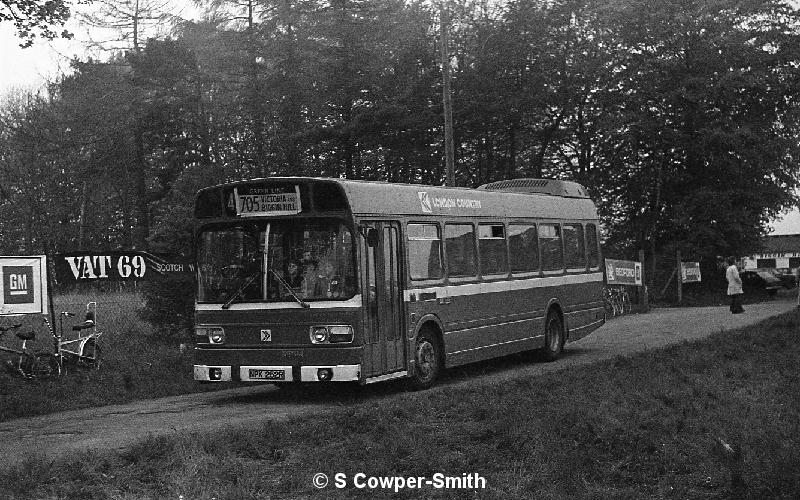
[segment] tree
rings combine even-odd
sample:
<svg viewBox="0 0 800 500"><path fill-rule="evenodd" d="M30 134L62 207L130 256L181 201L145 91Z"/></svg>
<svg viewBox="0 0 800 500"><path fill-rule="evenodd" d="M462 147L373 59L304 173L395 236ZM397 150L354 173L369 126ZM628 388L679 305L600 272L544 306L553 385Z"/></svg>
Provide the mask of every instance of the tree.
<svg viewBox="0 0 800 500"><path fill-rule="evenodd" d="M167 0L91 0L97 7L91 12L83 13L78 16L83 23L98 29L94 31L103 34L97 36L107 36L107 39L93 40L93 44L105 50L114 51L132 50L137 53L142 49L148 38L163 37L164 24L173 17L168 11L170 4Z"/></svg>
<svg viewBox="0 0 800 500"><path fill-rule="evenodd" d="M605 131L596 159L601 166L599 178L601 211L612 238L622 249L647 248L655 270L656 255L680 249L685 256L711 262L719 255L743 254L756 248L769 218L781 209L797 203L794 191L800 180L796 166L798 123L796 114L798 89L798 12L779 1L695 2L675 0L653 4L646 2L613 2L592 7L621 55L613 69L616 83L602 92L607 111L600 125Z"/></svg>
<svg viewBox="0 0 800 500"><path fill-rule="evenodd" d="M47 0L43 1L29 0L0 0L0 22L13 22L18 36L22 40L20 47L27 47L33 44L37 36L47 39L53 39L58 37L71 38L72 36L67 30L63 30L59 33L53 30L58 26L63 27L70 16L69 6L66 0Z"/></svg>
<svg viewBox="0 0 800 500"><path fill-rule="evenodd" d="M154 1L126 0L118 12L131 34L126 53L98 61L76 62L76 71L40 95L23 95L0 110L0 247L35 251L60 233L60 248L133 246L186 255L190 241L184 228L190 226L192 193L205 185L256 176L313 175L440 184L444 178L441 90L436 21L430 2L399 0L212 0L208 20L181 23L171 39L148 39L142 23ZM559 0L540 2L513 0L505 4L460 0L452 2L452 60L456 169L459 185L475 185L508 177L541 176L575 179L587 185L599 206L609 255L622 257L647 249L651 273L676 248L688 257L709 261L718 255L742 253L756 246L770 216L797 202L792 190L800 183L796 162L800 154L800 19L797 12L779 0L665 0L656 4L642 0Z"/></svg>

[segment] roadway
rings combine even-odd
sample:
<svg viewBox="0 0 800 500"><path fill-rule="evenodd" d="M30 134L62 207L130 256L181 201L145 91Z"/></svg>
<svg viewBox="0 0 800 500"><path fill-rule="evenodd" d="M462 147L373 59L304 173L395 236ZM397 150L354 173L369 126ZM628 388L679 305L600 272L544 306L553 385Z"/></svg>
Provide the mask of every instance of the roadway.
<svg viewBox="0 0 800 500"><path fill-rule="evenodd" d="M255 425L269 419L279 420L395 396L406 390L400 381L364 387L339 387L334 391L315 391L300 394L276 389L272 384L140 401L126 404L86 409L13 420L0 423L0 465L17 464L33 454L44 455L51 458L81 450L121 450L149 435L167 435L179 432L206 431L230 427ZM655 309L646 314L636 314L613 319L584 339L568 345L563 358L554 363L530 362L530 356L517 356L448 370L432 392L463 385L495 383L510 379L536 376L543 373L591 363L706 337L714 333L735 330L797 308L795 300L780 299L746 306L746 314L731 315L727 306Z"/></svg>

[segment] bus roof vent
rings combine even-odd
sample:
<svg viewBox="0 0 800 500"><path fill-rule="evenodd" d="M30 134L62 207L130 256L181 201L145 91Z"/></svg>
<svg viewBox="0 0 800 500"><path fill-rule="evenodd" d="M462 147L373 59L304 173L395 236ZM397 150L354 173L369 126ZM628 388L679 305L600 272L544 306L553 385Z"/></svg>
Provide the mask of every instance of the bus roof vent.
<svg viewBox="0 0 800 500"><path fill-rule="evenodd" d="M536 193L567 197L582 198L589 198L588 194L585 188L576 182L560 180L545 179L521 178L516 179L497 181L479 186L477 189L510 192L531 194Z"/></svg>

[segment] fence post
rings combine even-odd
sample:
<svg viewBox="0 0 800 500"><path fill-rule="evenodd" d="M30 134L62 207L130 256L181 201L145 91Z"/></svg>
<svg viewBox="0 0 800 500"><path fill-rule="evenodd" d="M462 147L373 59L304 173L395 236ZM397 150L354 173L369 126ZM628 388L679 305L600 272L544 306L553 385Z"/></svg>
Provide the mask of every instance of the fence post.
<svg viewBox="0 0 800 500"><path fill-rule="evenodd" d="M646 277L642 276L642 284L640 288L640 295L639 299L640 305L645 313L649 310L649 304L648 289L645 278ZM645 263L645 254L644 250L639 250L639 262L641 262L643 273L644 275Z"/></svg>
<svg viewBox="0 0 800 500"><path fill-rule="evenodd" d="M50 319L49 324L52 333L54 328L56 327L56 316L53 301L53 297L55 281L55 253L52 247L49 243L45 243L45 266L47 273L47 295Z"/></svg>
<svg viewBox="0 0 800 500"><path fill-rule="evenodd" d="M683 276L682 278L681 259L681 253L678 249L676 252L676 257L677 261L676 266L677 279L678 303L679 305L682 301L682 284Z"/></svg>

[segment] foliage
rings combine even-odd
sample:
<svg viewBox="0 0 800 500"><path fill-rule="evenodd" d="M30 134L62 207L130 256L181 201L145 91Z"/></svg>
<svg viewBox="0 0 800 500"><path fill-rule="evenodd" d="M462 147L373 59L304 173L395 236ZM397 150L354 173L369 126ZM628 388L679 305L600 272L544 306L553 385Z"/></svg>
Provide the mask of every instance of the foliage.
<svg viewBox="0 0 800 500"><path fill-rule="evenodd" d="M64 0L3 0L0 4L0 22L12 22L21 41L20 46L27 47L33 44L36 37L39 36L48 39L53 39L57 37L69 38L73 36L65 29L59 34L52 30L57 26L63 26L70 16L69 3Z"/></svg>
<svg viewBox="0 0 800 500"><path fill-rule="evenodd" d="M13 96L0 109L0 252L154 247L188 257L192 253L186 236L192 195L198 188L225 181L279 175L308 175L436 184L444 180L442 113L438 44L438 10L419 0L315 0L268 2L214 0L206 3L208 18L179 24L170 38L145 38L137 32L132 50L98 61L75 61L75 72L38 94ZM466 186L521 176L571 178L588 186L600 209L608 257L631 257L639 250L646 250L651 290L663 287L666 255L682 254L711 268L719 255L744 254L758 248L769 218L796 204L800 74L800 14L781 0L664 1L655 6L645 1L558 0L544 3L514 0L501 4L462 1L452 2L451 46L457 181ZM186 323L175 317L162 325Z"/></svg>
<svg viewBox="0 0 800 500"><path fill-rule="evenodd" d="M165 26L172 16L163 11L169 3L155 0L91 0L93 8L86 12L79 13L78 18L84 24L100 30L95 30L107 36L109 31L117 33L112 34L112 40L93 40L91 44L101 47L105 50L132 50L138 53L141 49L141 42L158 35L160 26Z"/></svg>

